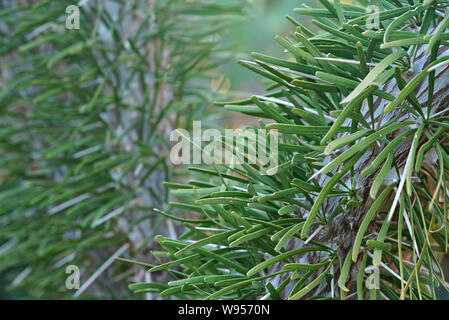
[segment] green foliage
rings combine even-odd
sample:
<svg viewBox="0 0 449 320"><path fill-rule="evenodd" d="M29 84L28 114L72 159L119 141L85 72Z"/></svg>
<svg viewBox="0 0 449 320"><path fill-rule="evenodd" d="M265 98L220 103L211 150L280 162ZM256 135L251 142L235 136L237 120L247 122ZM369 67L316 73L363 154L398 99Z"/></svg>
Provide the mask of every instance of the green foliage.
<svg viewBox="0 0 449 320"><path fill-rule="evenodd" d="M210 89L210 81L216 78L214 70L230 59L229 44L220 40L220 35L230 26L242 20L244 2L231 0L213 4L202 1L90 1L80 8L80 30L65 29L66 9L73 1L4 1L0 2L0 51L1 73L0 100L0 227L0 270L11 280L19 274L12 286L25 289L30 297L66 297L74 294L65 288L65 268L69 263L80 266L83 282L120 247L134 254L151 247L155 229L164 230L164 218L151 211L154 206L163 207L168 195L160 182L171 178L172 173L165 155L168 151L170 129L187 125L195 115L208 116L211 100L218 97ZM89 293L98 297L127 297L122 284L112 279L129 271L130 264L116 263Z"/></svg>
<svg viewBox="0 0 449 320"><path fill-rule="evenodd" d="M242 61L243 66L263 76L268 83L266 96L232 103L219 103L227 109L274 120L265 128L281 132L277 173L268 176L260 175L260 166L243 164L216 166L210 169L191 168L195 180L181 185L172 185L172 195L184 202L173 202L171 212L159 212L181 222L188 230L176 240L161 235L156 238L165 251L152 252L162 263L150 268L150 272L165 270L175 279L167 284L143 283L129 285L136 293L159 292L162 297L176 296L181 299L244 299L249 298L284 299L436 299L436 286L447 286L439 262L440 253L447 253L448 235L448 117L446 84L448 80L447 65L447 2L440 0L430 1L378 0L380 25L373 29L369 26L373 16L365 11L368 1L360 1L359 5L322 0L323 8L299 8L295 13L312 16L315 29L306 28L292 18L296 30L287 37L276 36L276 40L287 52L281 59L254 52L254 62ZM366 287L365 267L379 270L379 288ZM190 211L189 218L175 217L183 209Z"/></svg>

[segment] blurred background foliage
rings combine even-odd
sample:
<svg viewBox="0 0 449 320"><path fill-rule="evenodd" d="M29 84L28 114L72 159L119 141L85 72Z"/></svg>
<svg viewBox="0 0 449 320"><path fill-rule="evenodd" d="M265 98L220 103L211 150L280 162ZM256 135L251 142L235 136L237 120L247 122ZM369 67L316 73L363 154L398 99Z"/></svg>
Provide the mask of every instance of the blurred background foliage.
<svg viewBox="0 0 449 320"><path fill-rule="evenodd" d="M302 23L312 28L311 18L297 15L293 13L293 9L302 5L320 7L318 0L283 0L279 1L273 0L251 0L252 10L249 12L247 21L243 24L235 25L223 36L235 42L235 49L238 59L242 59L246 60L251 59L251 52L259 52L268 55L283 57L288 56L273 40L275 35L280 34L287 34L293 30L293 25L286 17L287 15L301 20ZM243 68L238 64L236 59L225 64L219 71L223 79L227 81L224 92L229 92L230 97L237 99L241 99L247 96L249 92L252 94L263 94L265 91L265 86L260 76ZM225 115L225 125L235 128L245 125L253 124L258 120L256 118L230 112Z"/></svg>
<svg viewBox="0 0 449 320"><path fill-rule="evenodd" d="M283 52L273 41L275 34L285 34L292 29L292 25L285 17L287 14L292 15L293 10L301 2L297 0L285 0L281 1L267 0L251 0L254 7L246 23L237 25L229 30L227 36L233 39L236 43L236 50L240 53L239 58L246 59L250 59L250 53L254 51L261 52L268 55L278 55ZM230 78L232 85L231 89L240 90L245 89L258 90L254 93L262 93L264 89L261 85L260 78L241 67L235 61L231 61L223 67L223 74ZM309 3L312 1L308 0L302 3Z"/></svg>
<svg viewBox="0 0 449 320"><path fill-rule="evenodd" d="M245 0L224 0L219 3L177 0L122 1L116 0L80 1L80 29L66 30L67 9L74 1L26 0L17 1L1 0L0 5L0 58L1 62L0 113L0 199L2 206L0 210L0 295L11 289L10 297L65 298L81 296L85 298L131 298L125 279L147 278L145 271L123 264L112 264L117 255L146 255L146 250L156 244L153 239L155 232L176 237L177 230L171 221L152 212L153 207L163 207L169 197L161 181L170 179L172 175L167 155L170 144L169 135L174 128L191 126L192 118L208 119L213 110L210 103L223 95L210 89L210 83L216 80L216 68L233 59L232 37L227 40L219 37L231 26L244 22L245 10L252 10ZM80 267L82 287L75 293L67 289L65 268L69 263Z"/></svg>

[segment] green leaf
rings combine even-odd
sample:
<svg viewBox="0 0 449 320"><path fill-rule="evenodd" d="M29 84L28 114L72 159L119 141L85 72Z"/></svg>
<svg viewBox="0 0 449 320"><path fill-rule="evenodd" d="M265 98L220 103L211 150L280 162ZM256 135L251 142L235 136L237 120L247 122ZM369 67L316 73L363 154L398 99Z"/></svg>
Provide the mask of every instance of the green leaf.
<svg viewBox="0 0 449 320"><path fill-rule="evenodd" d="M370 190L370 198L375 199L377 195L378 191L382 185L384 181L386 176L390 170L394 159L394 157L392 153L390 153L382 168L379 172L374 180Z"/></svg>
<svg viewBox="0 0 449 320"><path fill-rule="evenodd" d="M384 136L401 128L407 125L413 124L413 121L408 121L404 122L398 123L385 127L372 134L361 141L355 145L352 146L341 154L331 162L321 169L317 174L326 174L330 172L355 154L363 150L368 147L374 142L380 139Z"/></svg>
<svg viewBox="0 0 449 320"><path fill-rule="evenodd" d="M298 125L289 124L275 123L271 123L266 125L267 130L277 130L282 133L299 135L306 136L310 136L323 135L329 131L330 127L326 126L320 126ZM345 127L340 127L336 132L343 132L349 129Z"/></svg>
<svg viewBox="0 0 449 320"><path fill-rule="evenodd" d="M344 260L344 262L340 272L340 276L337 282L339 287L344 291L349 293L349 289L345 286L349 273L349 271L351 263L352 250L350 250L347 254Z"/></svg>
<svg viewBox="0 0 449 320"><path fill-rule="evenodd" d="M288 298L288 300L298 300L311 291L318 285L319 285L324 278L328 273L333 263L333 260L331 260L327 268L317 277L302 289L293 295Z"/></svg>
<svg viewBox="0 0 449 320"><path fill-rule="evenodd" d="M361 243L365 233L374 216L392 190L397 184L391 184L383 190L381 194L375 200L364 217L357 232L352 251L352 261L356 263Z"/></svg>
<svg viewBox="0 0 449 320"><path fill-rule="evenodd" d="M349 96L344 99L341 103L342 104L351 102L354 98L360 95L362 91L369 87L383 71L389 67L392 63L406 55L406 53L402 50L398 50L388 56L380 62L373 68L359 85L353 90Z"/></svg>
<svg viewBox="0 0 449 320"><path fill-rule="evenodd" d="M279 241L275 248L276 251L280 251L288 240L289 240L301 229L304 224L304 222L302 222L292 226L282 237Z"/></svg>
<svg viewBox="0 0 449 320"><path fill-rule="evenodd" d="M255 266L247 272L247 276L250 277L265 269L271 265L275 264L276 263L290 258L296 255L302 254L308 252L319 251L323 251L323 247L313 246L308 246L300 248L299 248L285 252L267 260L266 260L259 264Z"/></svg>
<svg viewBox="0 0 449 320"><path fill-rule="evenodd" d="M360 157L361 153L353 158L347 163L343 167L338 173L334 174L330 180L326 184L322 189L315 201L312 208L309 213L306 220L301 232L301 238L305 238L310 228L314 221L319 209L326 199L330 191L338 182L349 170L356 162Z"/></svg>
<svg viewBox="0 0 449 320"><path fill-rule="evenodd" d="M401 142L402 142L404 138L410 135L416 131L416 129L410 129L400 134L388 143L376 157L371 163L371 164L362 171L362 175L365 176L374 172L377 168L387 156L391 154L396 146Z"/></svg>
<svg viewBox="0 0 449 320"><path fill-rule="evenodd" d="M334 150L341 148L367 135L370 131L369 129L362 129L357 132L338 138L334 140L326 146L325 153L327 155L331 154Z"/></svg>
<svg viewBox="0 0 449 320"><path fill-rule="evenodd" d="M185 253L194 249L199 248L203 246L208 244L215 243L224 239L225 239L233 233L235 232L233 231L229 231L225 232L221 232L217 234L213 235L197 241L183 248L174 254L177 258L178 257Z"/></svg>

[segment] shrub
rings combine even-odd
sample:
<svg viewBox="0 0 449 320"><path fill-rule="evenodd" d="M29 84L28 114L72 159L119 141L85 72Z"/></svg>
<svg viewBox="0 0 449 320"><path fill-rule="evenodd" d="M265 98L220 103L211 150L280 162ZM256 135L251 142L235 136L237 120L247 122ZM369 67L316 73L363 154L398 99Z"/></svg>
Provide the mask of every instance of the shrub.
<svg viewBox="0 0 449 320"><path fill-rule="evenodd" d="M313 17L313 28L304 26L289 16L296 29L289 37L276 36L276 40L287 53L280 58L253 53L254 61L240 61L242 65L259 74L269 83L266 95L230 103L217 103L227 109L271 120L269 124L260 121L260 127L279 131L279 165L274 175L260 175L260 166L245 164L214 166L210 169L192 167L192 177L200 177L185 184L173 186L172 194L184 202L173 202L171 212L159 211L186 226L187 231L176 240L160 235L155 238L165 250L152 253L162 261L157 265L149 265L151 272L166 270L174 279L167 283L139 283L129 285L136 292L158 292L164 297L218 299L262 298L267 299L435 299L437 286L447 287L439 261L440 253L447 253L448 237L448 118L448 32L447 3L440 0L419 2L400 0L378 0L379 15L365 12L368 1L360 1L360 5L320 0L323 7L319 9L305 7L294 10L300 15ZM191 212L190 217L180 217L178 207Z"/></svg>

